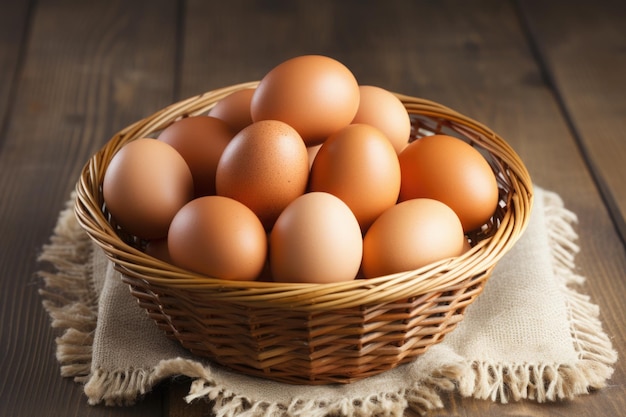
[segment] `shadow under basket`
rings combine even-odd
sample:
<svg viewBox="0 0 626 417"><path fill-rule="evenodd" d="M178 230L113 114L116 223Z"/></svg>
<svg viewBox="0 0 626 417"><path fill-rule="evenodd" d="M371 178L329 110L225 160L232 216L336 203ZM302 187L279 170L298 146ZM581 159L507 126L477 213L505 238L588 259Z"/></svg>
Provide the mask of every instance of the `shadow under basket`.
<svg viewBox="0 0 626 417"><path fill-rule="evenodd" d="M144 242L126 233L114 224L104 205L102 190L103 177L113 155L126 143L142 137L154 137L163 129L180 118L204 114L222 98L239 89L255 87L258 82L249 82L211 91L174 104L120 131L87 162L77 184L75 211L80 224L118 269L139 304L166 334L195 354L245 374L293 384L314 385L351 382L380 373L412 360L440 341L463 319L464 311L481 292L498 260L512 247L526 227L533 200L531 179L522 161L506 142L487 127L449 108L427 100L396 94L404 104L412 120L412 140L435 133L444 133L463 139L479 150L489 162L497 177L500 203L492 218L479 230L467 234L473 248L460 257L437 262L417 270L382 277L332 284L308 284L228 281L204 276L184 270L146 255L142 250Z"/></svg>

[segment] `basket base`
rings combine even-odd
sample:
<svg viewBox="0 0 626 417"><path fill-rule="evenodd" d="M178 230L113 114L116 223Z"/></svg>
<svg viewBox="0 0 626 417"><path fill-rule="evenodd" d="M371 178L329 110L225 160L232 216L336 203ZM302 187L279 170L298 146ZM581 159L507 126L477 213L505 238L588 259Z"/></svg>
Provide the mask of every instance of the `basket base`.
<svg viewBox="0 0 626 417"><path fill-rule="evenodd" d="M234 371L247 375L289 384L306 385L347 384L381 373L413 360L433 345L439 342L462 321L465 309L481 292L489 274L486 272L444 292L434 292L415 297L381 305L367 305L354 308L319 312L285 311L268 308L255 308L216 301L203 301L205 307L199 307L199 302L191 308L181 305L181 298L174 294L157 296L134 279L124 276L139 304L169 337L178 341L193 354L205 358Z"/></svg>

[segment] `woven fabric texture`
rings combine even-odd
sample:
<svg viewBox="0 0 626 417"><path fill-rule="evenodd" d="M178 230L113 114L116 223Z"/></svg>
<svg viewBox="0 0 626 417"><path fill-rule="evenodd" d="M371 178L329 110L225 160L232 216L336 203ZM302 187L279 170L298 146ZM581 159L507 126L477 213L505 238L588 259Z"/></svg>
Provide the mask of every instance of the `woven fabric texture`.
<svg viewBox="0 0 626 417"><path fill-rule="evenodd" d="M217 416L324 416L328 414L350 416L381 414L400 417L408 408L421 413L444 406L440 395L456 389L460 395L505 403L525 399L541 402L569 399L606 385L617 357L599 319L599 309L578 287L585 279L576 272L575 256L578 251L575 214L565 208L558 194L535 187L535 202L527 229L516 245L497 265L483 292L467 310L464 321L440 343L412 362L375 376L348 385L296 386L241 375L192 356L176 342L168 339L138 305L112 265L80 228L71 209L72 199L61 213L53 235L41 252L40 261L54 267L41 270L43 303L60 335L57 340L57 355L62 375L73 378L82 383L90 404L126 405L136 402L162 380L181 375L193 379L187 401L206 401Z"/></svg>

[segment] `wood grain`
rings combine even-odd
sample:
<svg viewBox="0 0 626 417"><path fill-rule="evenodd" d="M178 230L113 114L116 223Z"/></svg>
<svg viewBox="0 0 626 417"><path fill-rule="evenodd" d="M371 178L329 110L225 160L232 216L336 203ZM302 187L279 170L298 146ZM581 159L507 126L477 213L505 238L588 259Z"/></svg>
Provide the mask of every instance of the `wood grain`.
<svg viewBox="0 0 626 417"><path fill-rule="evenodd" d="M626 259L622 245L568 121L562 109L527 36L518 7L511 3L495 1L463 2L409 2L388 1L383 9L373 2L317 2L313 11L301 3L291 4L273 2L274 8L265 13L245 8L237 1L219 6L199 1L190 1L187 5L187 24L184 38L186 54L182 66L182 93L189 95L226 84L258 79L265 69L289 56L308 53L323 53L336 57L352 69L361 83L376 84L390 89L439 101L487 124L506 138L526 162L536 183L561 195L568 207L579 215L582 252L578 259L580 270L593 278L581 291L590 292L603 311L607 330L619 347L626 341L619 298L626 294L624 275ZM624 396L624 368L618 365L611 387L584 399L548 406L525 402L504 406L485 401L448 397L451 408L433 415L569 415L574 412L580 416L616 415L624 404L615 399ZM321 36L313 46L301 38L315 29L313 22L332 36ZM211 60L196 60L196 56L212 56ZM597 259L611 259L601 264Z"/></svg>
<svg viewBox="0 0 626 417"><path fill-rule="evenodd" d="M25 38L29 25L29 13L32 8L31 2L13 2L4 0L1 4L2 12L0 15L0 134L5 130L10 116L10 105L15 95L17 85L19 81L17 75L22 62L23 53L24 53Z"/></svg>
<svg viewBox="0 0 626 417"><path fill-rule="evenodd" d="M599 4L593 2L560 0L548 2L533 0L525 0L520 3L536 52L544 64L544 69L570 126L582 148L594 178L604 198L624 242L626 238L626 161L626 86L626 32L624 28L626 21L626 3L619 1L606 1Z"/></svg>
<svg viewBox="0 0 626 417"><path fill-rule="evenodd" d="M115 130L169 103L173 96L173 64L174 50L175 20L170 20L175 4L164 0L157 2L43 0L37 2L30 31L19 46L25 59L16 77L20 80L11 109L11 117L1 139L0 168L0 260L1 366L3 377L0 383L0 416L48 415L53 416L161 416L160 390L151 395L151 400L129 408L89 407L80 385L59 376L59 368L54 356L54 335L37 293L38 283L34 276L39 249L51 232L58 213L72 188L85 161Z"/></svg>
<svg viewBox="0 0 626 417"><path fill-rule="evenodd" d="M117 130L174 101L217 87L260 78L274 65L291 56L308 53L330 54L350 67L362 84L375 84L391 90L438 101L489 125L507 140L525 161L536 184L559 193L568 208L577 214L581 251L577 258L578 271L588 279L580 290L599 306L603 325L622 358L626 353L626 331L623 301L626 291L626 254L619 232L624 216L625 83L624 6L617 0L542 2L538 0L415 1L327 0L313 2L281 0L244 1L161 0L115 1L44 0L21 2L0 0L0 237L0 368L6 377L0 380L0 416L210 416L210 403L184 403L189 381L165 382L133 407L89 407L78 383L60 377L54 354L54 336L37 291L37 253L46 240L85 160ZM504 405L450 395L445 397L446 409L429 414L445 416L620 416L626 407L626 365L619 361L607 388L575 400L551 404L520 403Z"/></svg>
<svg viewBox="0 0 626 417"><path fill-rule="evenodd" d="M624 2L610 1L595 3L576 1L562 1L544 2L525 0L520 2L520 9L529 31L530 41L540 65L574 143L578 145L581 157L597 190L593 199L605 202L606 209L598 208L584 196L576 197L566 192L568 206L578 214L581 251L578 257L579 270L588 280L582 289L601 308L601 319L616 348L621 353L626 342L625 318L622 299L626 293L626 263L624 259L626 192L626 167L623 162L626 158L626 99L626 34L623 29L626 22L626 8ZM621 415L626 404L626 368L623 361L618 361L613 377L607 389L593 394L593 400L578 399L577 410L588 409L589 415ZM570 188L578 188L581 183L574 178L561 178L561 184L568 183ZM562 173L570 176L571 169ZM607 398L621 398L617 402ZM555 152L554 161L560 158Z"/></svg>

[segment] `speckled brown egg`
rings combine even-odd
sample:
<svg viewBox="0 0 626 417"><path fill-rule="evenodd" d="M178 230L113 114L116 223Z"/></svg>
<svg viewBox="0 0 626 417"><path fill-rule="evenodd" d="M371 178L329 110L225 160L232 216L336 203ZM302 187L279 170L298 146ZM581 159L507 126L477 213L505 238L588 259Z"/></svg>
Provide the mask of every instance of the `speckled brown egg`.
<svg viewBox="0 0 626 417"><path fill-rule="evenodd" d="M308 155L306 147L300 135L290 126L283 122L272 120L256 122L240 131L226 147L218 164L216 174L216 186L217 194L235 199L249 207L269 230L283 209L292 201L306 191L309 172Z"/></svg>
<svg viewBox="0 0 626 417"><path fill-rule="evenodd" d="M359 106L359 87L356 79L350 70L342 63L332 58L318 55L304 55L287 60L275 67L262 78L252 98L251 113L253 121L268 120L280 120L292 126L302 137L308 146L320 144L330 135L349 124L353 119Z"/></svg>

